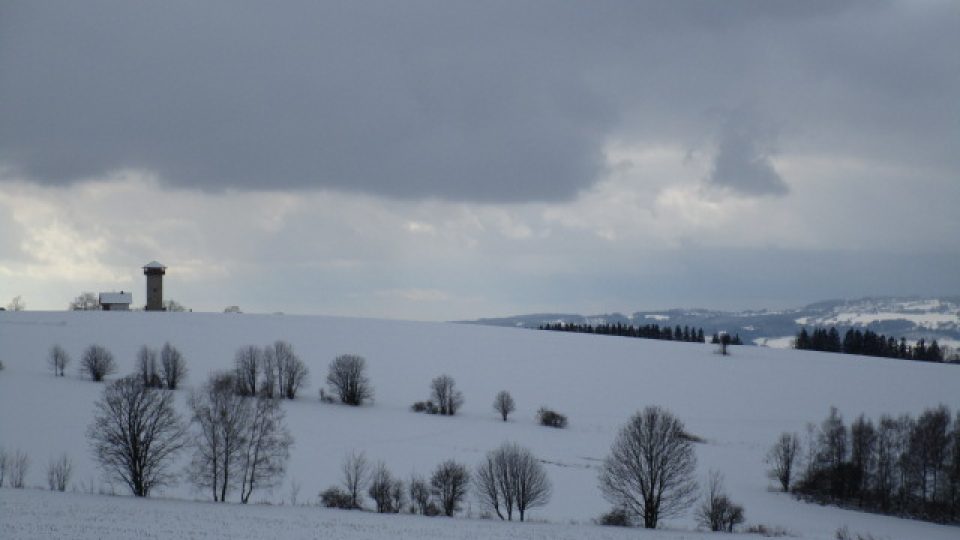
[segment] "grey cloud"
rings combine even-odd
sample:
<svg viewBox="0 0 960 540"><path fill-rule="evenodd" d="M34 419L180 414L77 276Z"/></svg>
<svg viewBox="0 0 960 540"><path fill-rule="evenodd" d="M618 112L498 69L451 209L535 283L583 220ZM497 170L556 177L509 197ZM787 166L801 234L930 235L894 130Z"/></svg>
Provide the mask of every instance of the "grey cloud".
<svg viewBox="0 0 960 540"><path fill-rule="evenodd" d="M604 175L603 148L608 140L693 145L713 129L708 112L753 100L775 121L791 127L781 147L897 156L956 169L960 153L955 131L960 112L952 105L960 89L958 13L951 5L860 2L616 2L559 4L551 2L293 2L277 4L230 2L5 2L0 5L0 162L34 181L58 186L127 166L155 170L166 184L215 191L226 189L333 189L396 197L501 202L567 200ZM720 139L719 181L753 193L776 193L785 189L755 138L732 135Z"/></svg>
<svg viewBox="0 0 960 540"><path fill-rule="evenodd" d="M789 190L788 185L774 167L772 162L774 133L768 129L761 129L749 113L741 111L731 114L724 122L718 137L717 149L709 179L710 184L748 195L785 195Z"/></svg>

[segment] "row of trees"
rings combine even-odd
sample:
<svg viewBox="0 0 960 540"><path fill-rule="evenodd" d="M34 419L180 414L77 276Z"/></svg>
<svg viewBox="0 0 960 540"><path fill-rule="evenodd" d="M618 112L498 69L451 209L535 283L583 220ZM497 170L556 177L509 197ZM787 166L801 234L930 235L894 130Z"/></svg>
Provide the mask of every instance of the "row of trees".
<svg viewBox="0 0 960 540"><path fill-rule="evenodd" d="M842 339L838 330L834 327L826 328L816 327L809 333L805 327L798 332L794 344L796 349L830 352L933 362L943 362L948 355L944 348L935 340L928 344L923 338L910 345L903 336L898 341L895 337L877 333L870 330L848 329Z"/></svg>
<svg viewBox="0 0 960 540"><path fill-rule="evenodd" d="M235 356L235 392L243 396L262 396L268 398L280 397L294 399L301 388L308 383L309 371L305 364L294 351L292 345L284 341L279 340L262 348L253 345L245 346L238 350Z"/></svg>
<svg viewBox="0 0 960 540"><path fill-rule="evenodd" d="M956 522L960 517L960 413L954 418L945 406L925 410L917 419L905 414L898 417L883 414L877 423L861 414L848 428L837 408L833 408L820 426L809 426L806 441L802 442L798 434L783 433L768 455L771 475L777 479L783 489L817 501L851 504L865 509L938 521Z"/></svg>
<svg viewBox="0 0 960 540"><path fill-rule="evenodd" d="M181 384L187 373L186 363L182 353L168 342L158 351L145 345L138 351L137 358L138 375L145 386L174 390ZM117 372L117 365L113 355L108 349L99 345L91 345L85 349L81 357L80 368L81 374L96 382L101 382L106 376ZM54 375L63 377L67 366L71 363L71 358L67 351L59 345L54 345L48 355L47 362Z"/></svg>
<svg viewBox="0 0 960 540"><path fill-rule="evenodd" d="M22 489L26 487L26 476L30 467L31 461L28 455L20 450L10 454L4 449L0 447L0 489L6 484L15 489ZM47 482L50 490L65 491L72 475L73 467L72 462L65 453L58 457L50 460L47 470Z"/></svg>
<svg viewBox="0 0 960 540"><path fill-rule="evenodd" d="M620 323L591 325L591 324L557 323L539 325L539 330L545 330L584 333L654 339L704 343L704 329L687 326L677 326L673 328L669 326L660 327L656 324L652 324L633 326Z"/></svg>
<svg viewBox="0 0 960 540"><path fill-rule="evenodd" d="M4 449L0 447L0 488L6 484L13 488L20 489L24 488L26 475L30 465L30 460L27 454L19 450L11 454Z"/></svg>
<svg viewBox="0 0 960 540"><path fill-rule="evenodd" d="M341 485L329 488L320 493L320 501L324 506L346 509L363 509L363 494L365 490L374 503L378 513L398 513L406 509L411 513L429 516L443 515L452 516L459 512L471 486L483 507L503 520L512 520L515 514L524 522L528 510L548 503L552 489L551 484L540 462L529 450L514 443L505 443L498 448L490 451L472 474L466 466L451 459L439 464L428 480L414 474L406 487L400 478L395 478L382 461L373 467L363 452L354 452L346 458L343 464Z"/></svg>

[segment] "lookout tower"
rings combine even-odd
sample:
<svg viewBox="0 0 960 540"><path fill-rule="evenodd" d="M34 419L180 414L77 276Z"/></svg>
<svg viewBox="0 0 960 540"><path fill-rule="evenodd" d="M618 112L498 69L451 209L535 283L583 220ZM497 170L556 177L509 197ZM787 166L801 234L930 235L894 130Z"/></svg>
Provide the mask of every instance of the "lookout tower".
<svg viewBox="0 0 960 540"><path fill-rule="evenodd" d="M163 286L162 282L166 267L156 261L152 261L143 267L144 273L146 277L146 295L147 299L146 308L147 311L163 311Z"/></svg>

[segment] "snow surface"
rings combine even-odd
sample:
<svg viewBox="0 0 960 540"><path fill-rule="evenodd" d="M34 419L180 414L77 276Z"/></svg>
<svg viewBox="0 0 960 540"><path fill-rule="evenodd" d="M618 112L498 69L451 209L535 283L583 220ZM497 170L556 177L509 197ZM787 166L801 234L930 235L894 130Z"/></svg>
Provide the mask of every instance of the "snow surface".
<svg viewBox="0 0 960 540"><path fill-rule="evenodd" d="M38 538L69 538L82 540L106 537L130 539L173 538L196 538L234 540L277 538L287 540L323 538L342 540L380 539L547 540L573 540L587 538L602 540L637 539L637 530L579 524L525 523L470 519L428 518L406 515L390 515L300 506L270 506L187 502L163 499L143 500L125 497L4 489L0 493L0 538L7 540L32 540ZM653 540L678 539L676 531L661 531L643 533L643 538ZM705 532L697 533L684 532L682 538L708 540L717 536ZM757 540L757 535L723 535L728 540Z"/></svg>
<svg viewBox="0 0 960 540"><path fill-rule="evenodd" d="M634 411L651 404L665 406L680 417L691 432L709 441L696 447L701 479L712 469L723 472L731 498L744 505L748 522L783 527L805 538L832 538L838 526L887 539L957 539L960 529L804 503L774 491L764 472L763 455L781 431L803 431L806 422L819 422L833 404L849 419L862 412L877 419L881 413L916 413L941 403L960 410L960 369L956 366L758 347L733 347L733 357L717 356L710 345L470 325L324 317L147 312L1 312L0 317L0 358L7 367L0 374L0 447L26 450L33 459L27 485L44 486L46 462L66 451L75 462L74 488L109 490L92 459L84 434L104 385L80 379L75 370L84 346L95 343L107 346L116 356L122 374L134 370L136 350L143 344L158 347L168 340L184 352L189 370L187 386L200 384L211 371L230 368L237 347L287 339L309 366L313 382L295 402L285 402L288 425L296 440L285 483L273 492L255 492L254 501L289 502L291 481L301 484L300 501L315 501L318 491L338 482L342 457L353 449L364 449L371 460L383 460L396 475L428 474L437 463L450 457L473 466L488 451L507 439L528 447L544 461L555 490L548 506L530 512L533 519L554 522L543 530L485 521L441 520L295 508L223 506L172 501L135 501L129 498L0 490L1 537L132 537L136 512L161 523L159 537L179 537L176 520L197 524L211 537L218 537L217 524L229 524L242 537L263 537L247 515L289 523L281 536L315 536L320 523L334 522L336 538L421 537L619 537L620 531L597 527L565 529L572 520L584 524L609 509L596 486L597 469L619 428ZM358 408L320 403L316 394L331 359L344 352L365 355L376 392L375 404ZM462 414L451 418L411 413L408 405L427 397L429 380L442 372L453 376L467 399ZM46 355L53 344L64 346L74 359L67 378L55 378L46 366ZM543 404L570 416L570 428L561 431L536 425L534 413ZM508 423L501 422L490 405L500 389L510 390L519 408ZM167 498L206 500L184 482L154 495ZM691 537L692 513L664 524L678 531L667 537ZM34 523L52 512L66 522L49 529ZM179 407L185 413L188 388L178 392ZM466 513L478 517L481 508L472 501ZM178 470L189 461L182 454Z"/></svg>

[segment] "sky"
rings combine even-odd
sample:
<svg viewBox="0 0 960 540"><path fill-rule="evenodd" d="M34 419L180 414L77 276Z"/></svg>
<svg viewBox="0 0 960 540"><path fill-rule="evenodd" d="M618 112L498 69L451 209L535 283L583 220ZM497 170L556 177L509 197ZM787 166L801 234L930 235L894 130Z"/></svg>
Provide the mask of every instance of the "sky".
<svg viewBox="0 0 960 540"><path fill-rule="evenodd" d="M730 309L791 307L829 298L960 293L960 2L825 1L551 2L544 1L188 2L31 2L0 2L0 304L20 295L27 309L60 310L82 291L134 291L134 304L145 303L143 265L154 259L166 265L165 295L196 311L218 311L233 304L248 312L281 312L429 320L453 320L537 312L603 313L679 307Z"/></svg>

